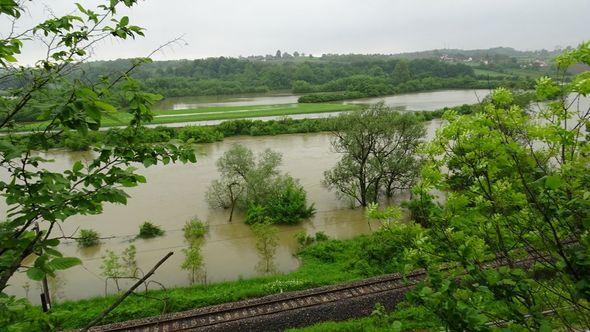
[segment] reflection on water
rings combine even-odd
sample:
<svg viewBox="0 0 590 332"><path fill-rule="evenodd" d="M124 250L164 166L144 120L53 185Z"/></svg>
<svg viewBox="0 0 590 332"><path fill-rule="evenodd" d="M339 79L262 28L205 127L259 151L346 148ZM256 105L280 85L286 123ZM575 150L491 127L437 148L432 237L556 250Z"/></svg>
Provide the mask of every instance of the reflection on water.
<svg viewBox="0 0 590 332"><path fill-rule="evenodd" d="M269 148L283 154L282 170L299 179L308 194L308 200L316 205L317 213L312 219L295 226L278 226L278 246L273 260L279 272L288 272L297 268L298 260L293 254L298 248L293 235L301 230L311 234L321 231L333 238L347 239L370 231L362 209L351 209L322 185L323 173L337 162L339 155L331 151L330 136L324 133L254 137L232 137L220 142L197 146L198 164L156 166L139 171L147 177L148 183L128 190L131 197L127 205L106 205L102 214L93 216L76 216L61 225L65 234L71 234L79 228L91 228L99 232L102 237L114 237L103 240L99 247L80 249L75 242L64 243L61 248L66 256L77 256L83 260L83 266L77 266L60 275L59 298L78 299L104 294L104 280L100 275L101 258L108 249L121 253L130 243L137 233L140 225L147 220L159 225L166 231L165 236L159 238L133 241L137 249L137 265L146 271L170 250L176 252L151 278L169 287L188 285L187 273L180 268L184 259L182 251L187 245L184 240L182 228L186 221L198 217L210 225L201 249L204 261L203 266L208 282L216 282L260 275L256 268L259 258L255 245L256 241L249 227L243 223L244 216L236 212L232 223L227 222L229 211L209 209L205 200L205 193L211 181L218 177L215 161L235 143L240 143L257 153ZM50 168L61 169L69 167L77 160L90 161L91 153L52 151L43 155L55 161ZM27 281L25 274L18 274L11 280L10 293L25 296L24 286ZM438 120L428 124L429 136L441 124ZM28 298L37 303L39 295L32 286ZM1 211L5 216L6 208L2 205Z"/></svg>

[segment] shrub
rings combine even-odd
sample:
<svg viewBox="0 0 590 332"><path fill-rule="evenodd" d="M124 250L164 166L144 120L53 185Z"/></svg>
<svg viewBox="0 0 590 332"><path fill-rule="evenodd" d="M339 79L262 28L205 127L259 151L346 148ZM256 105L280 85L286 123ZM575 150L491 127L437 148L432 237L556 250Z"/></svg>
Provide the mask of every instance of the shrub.
<svg viewBox="0 0 590 332"><path fill-rule="evenodd" d="M278 229L269 222L271 221L268 220L252 225L251 229L256 239L256 246L260 259L259 263L257 265L257 270L264 273L270 273L275 272L276 266L274 262L274 258L278 247Z"/></svg>
<svg viewBox="0 0 590 332"><path fill-rule="evenodd" d="M223 140L224 136L222 132L212 127L198 126L188 126L181 129L178 133L178 137L180 140L187 141L191 139L196 143L210 143Z"/></svg>
<svg viewBox="0 0 590 332"><path fill-rule="evenodd" d="M315 239L304 231L300 231L295 234L294 237L300 248L304 248L312 244L312 242L313 244Z"/></svg>
<svg viewBox="0 0 590 332"><path fill-rule="evenodd" d="M99 236L100 237L99 233L94 230L90 229L81 229L79 233L79 237L75 239L77 240L76 241L80 247L84 247L84 248L98 245L100 242Z"/></svg>
<svg viewBox="0 0 590 332"><path fill-rule="evenodd" d="M324 232L320 231L315 234L315 240L316 242L320 242L329 240L329 238Z"/></svg>
<svg viewBox="0 0 590 332"><path fill-rule="evenodd" d="M185 223L183 228L184 238L189 242L199 239L204 237L207 232L207 225L198 219L194 219Z"/></svg>
<svg viewBox="0 0 590 332"><path fill-rule="evenodd" d="M303 249L312 244L329 240L329 238L325 233L320 231L315 234L315 237L307 234L305 231L301 231L296 233L294 237L298 244L300 249Z"/></svg>
<svg viewBox="0 0 590 332"><path fill-rule="evenodd" d="M367 97L375 95L371 93L365 93L357 91L347 91L345 92L336 92L318 93L314 94L304 95L298 98L298 103L318 103L335 101L351 99L355 99Z"/></svg>
<svg viewBox="0 0 590 332"><path fill-rule="evenodd" d="M249 205L246 214L246 224L253 224L268 220L274 224L295 224L314 215L315 209L312 205L308 207L307 202L306 193L302 186L295 180L289 176L285 176L280 178L273 184L274 188L271 188L271 194L265 197L263 201L256 200Z"/></svg>
<svg viewBox="0 0 590 332"><path fill-rule="evenodd" d="M156 237L164 235L165 232L158 226L146 221L140 226L140 230L138 236L140 238L144 239Z"/></svg>
<svg viewBox="0 0 590 332"><path fill-rule="evenodd" d="M0 326L2 331L48 331L53 330L50 318L47 314L41 311L40 306L34 306L26 299L19 299L14 296L10 296L4 293L0 293L0 308L1 312L0 317Z"/></svg>

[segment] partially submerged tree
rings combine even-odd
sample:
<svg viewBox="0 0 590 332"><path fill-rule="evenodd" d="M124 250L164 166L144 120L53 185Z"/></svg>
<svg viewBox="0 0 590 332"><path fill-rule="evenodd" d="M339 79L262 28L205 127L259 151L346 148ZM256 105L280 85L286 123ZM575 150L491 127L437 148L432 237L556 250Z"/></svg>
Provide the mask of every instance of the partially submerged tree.
<svg viewBox="0 0 590 332"><path fill-rule="evenodd" d="M256 248L260 259L256 269L263 273L269 274L276 271L276 265L274 261L278 245L278 230L276 226L273 226L271 220L266 220L252 225L251 228L256 240Z"/></svg>
<svg viewBox="0 0 590 332"><path fill-rule="evenodd" d="M206 195L209 205L214 208L230 209L229 221L232 222L234 211L239 199L243 198L246 188L246 177L255 167L255 158L253 152L241 145L235 145L228 151L216 162L217 168L221 175L221 179L213 181Z"/></svg>
<svg viewBox="0 0 590 332"><path fill-rule="evenodd" d="M254 223L269 220L274 223L286 223L291 224L296 223L303 219L311 217L314 212L313 206L307 206L306 193L302 186L289 175L281 174L278 169L282 158L280 154L271 150L265 150L256 157L252 151L241 145L234 145L216 162L221 178L213 181L206 195L209 205L215 208L221 208L230 209L230 223L235 207L237 207L247 212L247 223Z"/></svg>
<svg viewBox="0 0 590 332"><path fill-rule="evenodd" d="M342 158L333 169L325 172L325 184L331 189L335 190L342 196L350 199L361 206L366 206L372 202L376 202L381 195L392 196L395 190L407 189L411 186L419 169L419 161L416 155L416 150L425 132L422 124L414 115L397 113L393 111L382 103L378 103L358 112L352 112L339 116L337 121L332 142L333 147L336 152L342 154Z"/></svg>
<svg viewBox="0 0 590 332"><path fill-rule="evenodd" d="M190 284L194 284L199 279L204 280L206 275L203 270L204 258L201 251L204 241L205 234L207 233L208 229L205 223L195 218L195 219L188 221L183 228L183 234L185 241L188 245L188 247L182 250L185 256L184 260L181 265L182 269L189 271L189 278Z"/></svg>
<svg viewBox="0 0 590 332"><path fill-rule="evenodd" d="M143 36L143 29L131 24L128 16L118 16L118 9L135 6L137 0L110 0L92 10L77 4L77 10L60 17L51 17L28 28L21 29L21 15L32 1L21 2L6 0L0 6L0 17L5 20L13 20L12 29L0 39L0 81L17 81L19 86L0 97L0 129L6 134L0 141L0 166L9 174L0 184L0 193L5 197L9 212L6 221L0 223L0 291L4 290L13 274L23 268L34 281L80 263L80 259L62 256L58 249L61 236L54 234L53 230L57 223L62 222L75 215L100 214L104 203L126 204L128 196L123 189L147 181L131 167L139 163L147 167L159 163L196 161L194 151L187 147L172 144L152 145L139 143L134 134L141 129L142 124L152 119L151 106L160 96L142 92L129 74L149 58L136 59L127 70L96 81L73 78L76 71L81 78L80 65L91 58L93 48L99 42L111 39L125 39ZM132 116L128 126L131 134L123 139L105 141L103 146L94 148L94 160L85 165L78 161L67 171L57 172L46 166L50 162L34 152L48 148L52 141L61 139L67 131L76 131L83 134L100 129L103 117L118 111L126 111ZM34 41L40 41L46 45L45 55L30 67L18 65L18 59L26 44ZM14 133L21 128L13 120L33 106L38 110L38 119L43 121L24 138ZM115 91L124 98L124 103L113 104ZM33 253L36 257L30 266L22 262Z"/></svg>

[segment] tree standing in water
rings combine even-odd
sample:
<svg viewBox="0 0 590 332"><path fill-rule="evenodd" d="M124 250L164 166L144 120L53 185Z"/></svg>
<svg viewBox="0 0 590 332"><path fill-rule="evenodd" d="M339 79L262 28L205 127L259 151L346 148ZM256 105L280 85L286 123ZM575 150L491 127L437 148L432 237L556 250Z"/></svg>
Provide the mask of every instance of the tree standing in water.
<svg viewBox="0 0 590 332"><path fill-rule="evenodd" d="M258 270L266 274L272 273L276 271L276 264L274 263L274 259L278 245L278 228L268 221L262 222L253 224L251 228L256 240L256 247L260 260L257 266Z"/></svg>

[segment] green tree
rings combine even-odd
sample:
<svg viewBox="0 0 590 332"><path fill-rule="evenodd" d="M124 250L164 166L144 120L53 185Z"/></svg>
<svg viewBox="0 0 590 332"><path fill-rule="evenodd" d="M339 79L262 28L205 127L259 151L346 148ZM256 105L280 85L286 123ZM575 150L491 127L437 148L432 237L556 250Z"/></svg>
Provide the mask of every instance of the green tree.
<svg viewBox="0 0 590 332"><path fill-rule="evenodd" d="M206 199L211 207L216 208L230 209L229 223L232 221L235 208L239 200L244 198L247 183L246 178L255 166L255 158L253 152L241 145L234 145L230 150L225 153L216 163L218 171L220 172L221 178L212 182L206 194Z"/></svg>
<svg viewBox="0 0 590 332"><path fill-rule="evenodd" d="M181 268L189 271L189 279L191 284L194 284L197 280L200 273L204 276L200 279L204 279L205 275L203 268L204 259L201 251L204 241L204 237L208 230L206 225L201 221L195 218L184 225L183 230L184 240L188 243L188 247L182 250L185 256L185 258L181 265Z"/></svg>
<svg viewBox="0 0 590 332"><path fill-rule="evenodd" d="M22 26L22 14L33 1L21 2L5 0L0 7L0 15L7 20L14 20L13 29L0 39L0 63L3 81L22 82L19 86L8 88L8 94L0 97L0 130L7 132L0 142L0 167L8 171L7 179L0 182L0 191L5 198L9 212L7 220L0 223L0 290L4 290L13 274L23 268L31 279L40 280L47 275L53 276L56 270L66 269L80 263L80 259L62 256L58 249L61 237L52 232L57 223L65 221L71 216L102 213L103 203L126 204L128 196L124 189L147 181L131 167L139 163L147 167L159 163L195 161L194 151L188 147L171 144L151 145L139 143L135 134L130 135L125 141L105 141L101 147L94 148L96 158L86 165L76 161L69 171L57 172L46 165L50 162L34 152L50 147L52 141L60 139L67 131L76 131L83 135L99 129L104 116L123 110L133 115L128 125L131 133L138 133L142 125L152 119L150 108L161 96L140 91L138 84L129 76L132 71L150 59L146 58L132 60L124 71L96 80L74 79L74 73L80 74L80 67L90 56L89 50L99 42L110 39L121 40L143 36L143 29L130 23L129 17L117 14L120 9L135 6L136 0L110 0L92 10L77 4L73 13L59 17L51 17L30 27ZM34 130L24 138L14 133L20 128L14 119L34 107L39 110L38 119L46 122L45 128ZM18 58L27 44L42 38L47 46L46 55L30 67L19 65ZM124 107L118 109L112 102L116 92L125 99ZM32 254L36 255L34 262L26 265L22 261Z"/></svg>
<svg viewBox="0 0 590 332"><path fill-rule="evenodd" d="M201 250L201 245L194 242L188 246L190 247L181 249L185 256L181 266L182 269L189 271L189 281L191 285L196 283L199 278L199 273L202 269L203 264L204 260Z"/></svg>
<svg viewBox="0 0 590 332"><path fill-rule="evenodd" d="M267 273L272 273L276 271L276 266L274 262L274 257L275 257L278 245L278 228L272 225L271 221L268 220L251 225L251 229L255 237L256 241L255 245L261 261L257 264L257 268L260 272Z"/></svg>
<svg viewBox="0 0 590 332"><path fill-rule="evenodd" d="M540 109L530 112L515 103L513 94L505 89L496 89L482 111L471 115L461 115L450 111L445 116L447 123L424 151L427 157L420 184L415 188L417 195L427 195L424 200L433 201L432 192L445 192L444 204L424 204L429 228L413 245L413 263L427 267L429 276L424 285L413 294L412 301L430 310L448 330L489 330L491 323L503 320L509 328L517 330L586 329L590 327L590 286L590 233L588 221L590 217L590 186L588 130L589 106L576 102L590 93L590 74L581 73L568 83L555 81L547 77L537 80L536 91L538 98L557 97ZM564 72L573 63L590 64L590 42L557 57L558 67ZM518 263L529 255L538 255L537 264L528 267ZM503 268L490 268L489 262L504 263ZM551 317L544 315L548 310L552 313Z"/></svg>
<svg viewBox="0 0 590 332"><path fill-rule="evenodd" d="M102 259L102 263L101 268L102 272L102 276L112 279L115 283L118 292L120 290L119 279L125 276L124 268L120 261L120 257L113 251L107 249L106 254Z"/></svg>
<svg viewBox="0 0 590 332"><path fill-rule="evenodd" d="M406 60L400 60L395 66L392 74L393 78L393 81L397 84L404 83L410 80L411 78L411 74L409 64Z"/></svg>
<svg viewBox="0 0 590 332"><path fill-rule="evenodd" d="M409 188L417 175L419 161L416 155L416 150L425 132L423 126L413 114L401 114L393 111L382 103L378 103L360 111L342 115L338 117L333 134L332 145L335 151L342 154L342 158L333 169L326 171L324 183L331 189L336 190L338 194L362 206L367 206L370 202L375 202L383 194L390 197L395 190Z"/></svg>
<svg viewBox="0 0 590 332"><path fill-rule="evenodd" d="M241 145L233 145L217 162L217 168L222 178L213 181L206 194L209 205L215 208L221 208L230 209L230 222L236 206L247 212L247 223L254 223L269 219L275 223L296 223L313 215L314 211L313 206L308 206L306 193L302 186L294 179L288 175L280 174L278 167L281 163L282 155L271 150L265 150L256 157L252 151Z"/></svg>

